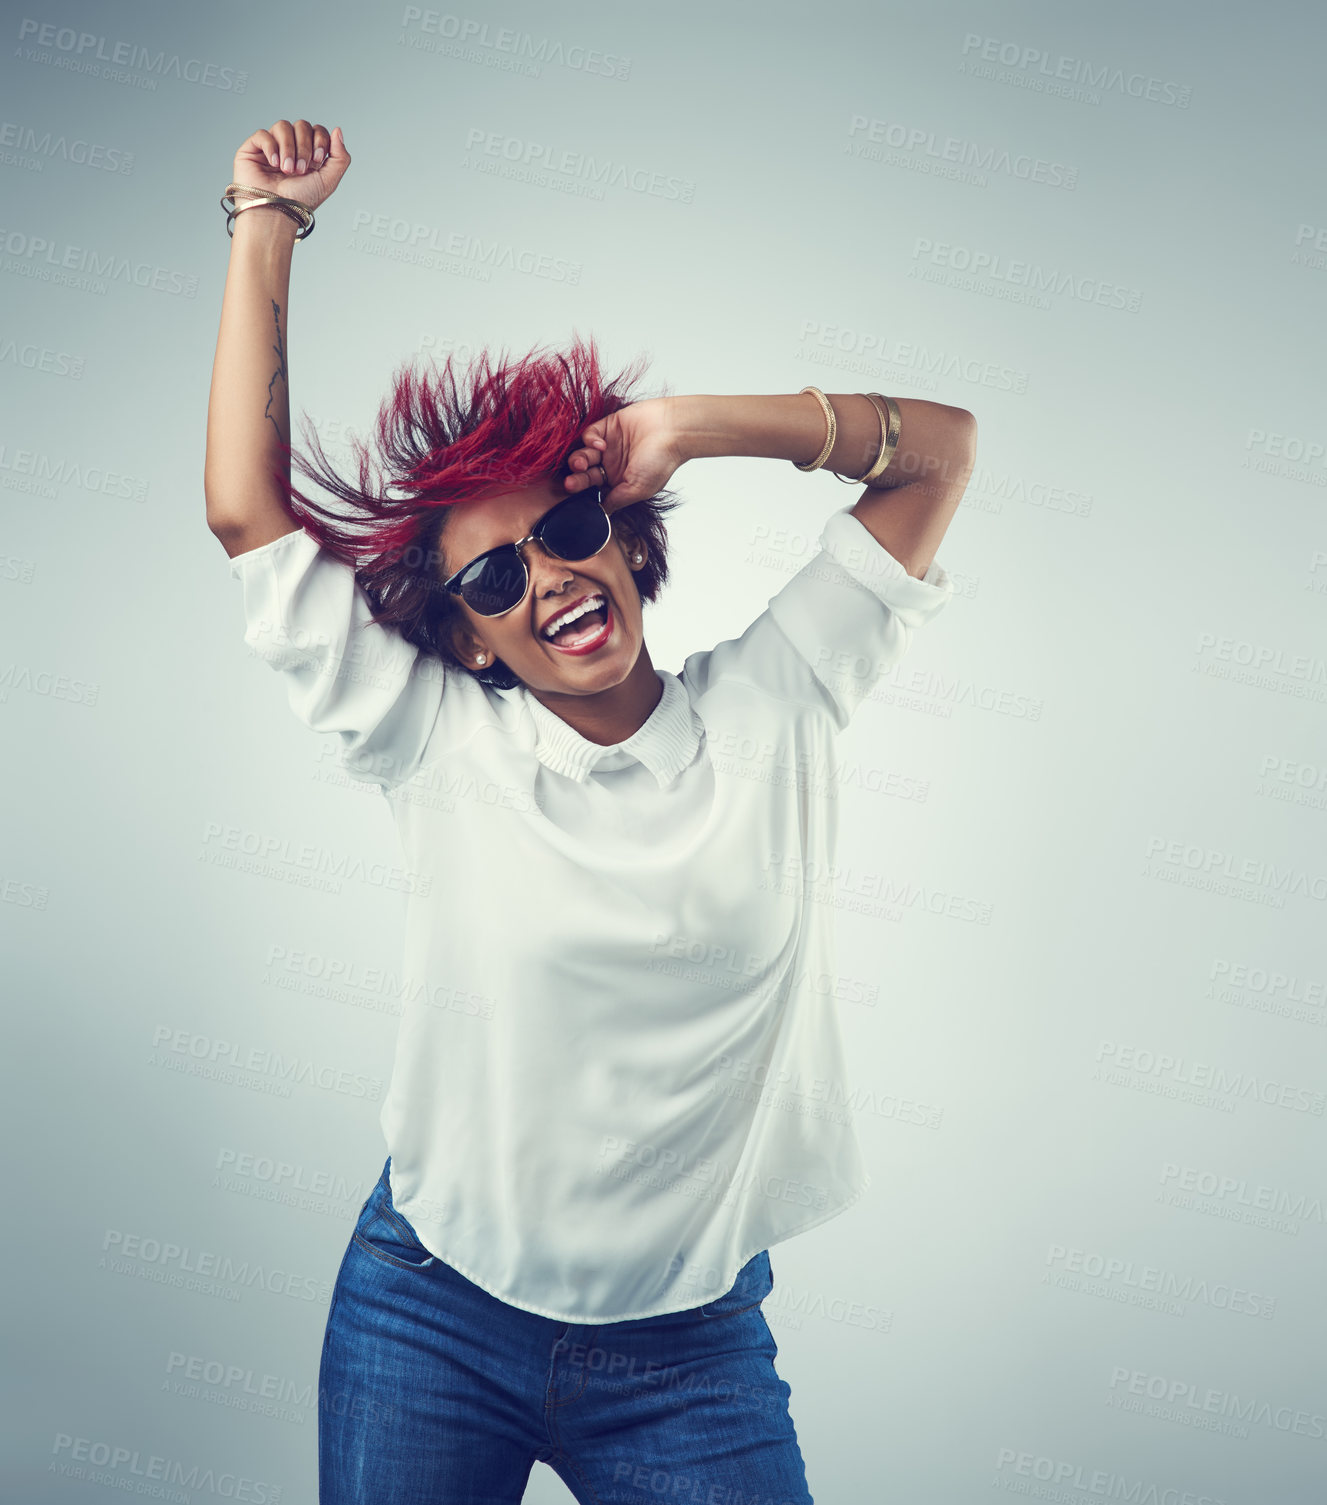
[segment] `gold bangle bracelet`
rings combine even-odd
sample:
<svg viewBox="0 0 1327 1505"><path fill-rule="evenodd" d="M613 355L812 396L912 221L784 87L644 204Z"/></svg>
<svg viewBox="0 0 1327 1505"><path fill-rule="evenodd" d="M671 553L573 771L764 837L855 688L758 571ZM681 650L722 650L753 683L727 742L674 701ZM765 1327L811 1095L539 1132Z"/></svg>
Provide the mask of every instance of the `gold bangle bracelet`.
<svg viewBox="0 0 1327 1505"><path fill-rule="evenodd" d="M857 394L866 396L876 413L880 423L880 439L876 457L868 463L867 469L862 476L855 478L847 476L835 471L831 472L839 480L847 484L859 485L864 483L866 476L871 474L877 465L886 440L886 420L884 411L870 394Z"/></svg>
<svg viewBox="0 0 1327 1505"><path fill-rule="evenodd" d="M901 437L901 414L896 402L892 397L878 393L867 394L876 406L882 422L882 449L875 463L860 479L862 484L870 485L886 470L892 461ZM884 423L884 414L879 405L880 401L887 405L889 416L887 432Z"/></svg>
<svg viewBox="0 0 1327 1505"><path fill-rule="evenodd" d="M235 217L246 209L266 205L279 210L298 225L296 240L307 238L312 232L315 222L314 212L296 200L282 196L268 190L230 183L220 202L227 211L226 227L228 235L233 237L233 225Z"/></svg>
<svg viewBox="0 0 1327 1505"><path fill-rule="evenodd" d="M833 449L837 434L837 421L832 406L823 392L816 386L807 386L800 389L798 395L809 393L815 396L825 413L827 424L827 433L823 448L814 460L807 462L791 462L800 470L804 472L814 471L822 466Z"/></svg>
<svg viewBox="0 0 1327 1505"><path fill-rule="evenodd" d="M272 203L288 206L303 218L312 220L313 211L297 200L277 194L273 191L235 183L228 185L223 201L229 199L233 201L246 200L261 200Z"/></svg>

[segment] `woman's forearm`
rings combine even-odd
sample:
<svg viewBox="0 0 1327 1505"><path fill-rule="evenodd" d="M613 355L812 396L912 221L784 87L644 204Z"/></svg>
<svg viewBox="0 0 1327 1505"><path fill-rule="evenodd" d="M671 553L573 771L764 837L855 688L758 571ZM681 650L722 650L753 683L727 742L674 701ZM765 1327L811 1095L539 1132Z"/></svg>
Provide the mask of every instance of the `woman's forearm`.
<svg viewBox="0 0 1327 1505"><path fill-rule="evenodd" d="M688 457L750 456L807 462L819 455L827 435L824 411L812 393L788 395L701 395L677 397L683 448ZM969 415L962 409L924 400L896 398L900 412L900 442L888 467L872 484L872 489L889 489L942 473L953 455L961 451ZM836 441L822 468L851 478L863 474L873 464L880 447L880 424L875 405L862 393L826 393L836 418Z"/></svg>
<svg viewBox="0 0 1327 1505"><path fill-rule="evenodd" d="M285 497L272 478L273 468L288 479L290 468L279 444L289 442L290 424L287 359L289 282L297 225L278 211L262 207L242 211L235 217L208 408L204 486L208 525L216 532L288 531L292 524Z"/></svg>
<svg viewBox="0 0 1327 1505"><path fill-rule="evenodd" d="M969 410L923 400L896 398L900 414L900 441L886 470L862 490L850 510L879 543L917 579L926 575L967 485L975 459L976 420ZM742 455L806 462L818 456L826 439L826 417L813 393L766 396L684 396L676 398L679 451L688 458ZM826 394L836 418L836 441L823 466L850 479L866 473L880 450L880 421L874 404L864 394Z"/></svg>

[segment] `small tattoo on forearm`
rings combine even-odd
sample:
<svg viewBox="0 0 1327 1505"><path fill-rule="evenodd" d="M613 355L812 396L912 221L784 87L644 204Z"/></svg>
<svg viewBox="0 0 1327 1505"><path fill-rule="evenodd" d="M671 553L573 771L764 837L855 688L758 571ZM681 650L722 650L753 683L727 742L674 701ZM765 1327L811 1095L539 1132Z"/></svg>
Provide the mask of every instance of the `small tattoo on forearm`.
<svg viewBox="0 0 1327 1505"><path fill-rule="evenodd" d="M265 415L273 424L279 440L285 443L285 437L276 416L272 411L273 402L277 399L272 387L279 376L286 385L288 395L288 382L285 352L280 327L280 310L276 300L270 300L274 317L276 340L273 349L277 358L277 365L268 384L268 400L265 410Z"/></svg>

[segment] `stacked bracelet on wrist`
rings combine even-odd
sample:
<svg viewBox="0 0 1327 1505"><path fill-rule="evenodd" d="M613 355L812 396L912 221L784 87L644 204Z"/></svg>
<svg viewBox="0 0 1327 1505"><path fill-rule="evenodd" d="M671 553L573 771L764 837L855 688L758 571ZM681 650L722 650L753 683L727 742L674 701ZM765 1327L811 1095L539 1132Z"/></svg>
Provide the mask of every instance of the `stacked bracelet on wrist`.
<svg viewBox="0 0 1327 1505"><path fill-rule="evenodd" d="M222 207L227 209L226 225L228 236L233 237L233 223L237 214L254 207L271 206L291 219L300 227L295 238L301 240L311 235L315 222L313 212L306 206L293 199L276 194L268 190L231 183L220 201Z"/></svg>
<svg viewBox="0 0 1327 1505"><path fill-rule="evenodd" d="M861 476L854 478L831 472L840 480L850 484L873 484L891 463L901 435L901 415L894 398L877 393L864 394L875 409L880 423L879 449L873 462ZM816 397L826 416L827 432L823 447L814 460L806 462L791 462L800 470L808 472L821 468L833 449L837 435L837 420L832 406L823 392L815 386L805 386L797 394L808 393Z"/></svg>

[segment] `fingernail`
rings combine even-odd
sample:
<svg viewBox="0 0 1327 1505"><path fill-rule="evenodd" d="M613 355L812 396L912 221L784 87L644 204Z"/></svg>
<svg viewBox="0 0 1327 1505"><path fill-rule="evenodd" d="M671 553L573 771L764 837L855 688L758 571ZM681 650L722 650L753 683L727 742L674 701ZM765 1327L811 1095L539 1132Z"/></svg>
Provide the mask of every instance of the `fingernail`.
<svg viewBox="0 0 1327 1505"><path fill-rule="evenodd" d="M317 148L313 155L313 163L315 168L320 165L324 156L323 148Z"/></svg>
<svg viewBox="0 0 1327 1505"><path fill-rule="evenodd" d="M270 165L275 169L279 166L279 159L276 153L269 154Z"/></svg>
<svg viewBox="0 0 1327 1505"><path fill-rule="evenodd" d="M297 160L296 169L297 173L304 173L307 165L306 160L301 158Z"/></svg>
<svg viewBox="0 0 1327 1505"><path fill-rule="evenodd" d="M282 170L287 173L291 173L293 169L293 163L291 157L285 157L282 161Z"/></svg>

